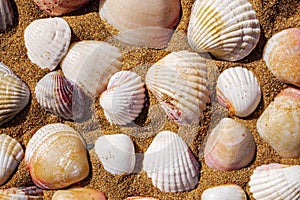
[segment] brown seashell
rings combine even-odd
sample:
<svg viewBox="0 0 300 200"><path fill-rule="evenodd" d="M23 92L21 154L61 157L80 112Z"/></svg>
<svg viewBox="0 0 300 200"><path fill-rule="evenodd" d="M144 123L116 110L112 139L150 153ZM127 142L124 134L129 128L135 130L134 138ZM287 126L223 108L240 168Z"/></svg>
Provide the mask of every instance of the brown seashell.
<svg viewBox="0 0 300 200"><path fill-rule="evenodd" d="M13 23L13 18L14 16L13 11L10 0L1 0L0 3L0 32L6 30L9 25L10 27Z"/></svg>
<svg viewBox="0 0 300 200"><path fill-rule="evenodd" d="M30 199L39 200L43 200L43 190L34 186L30 186L32 187L18 188L0 189L0 199L3 200L32 200Z"/></svg>
<svg viewBox="0 0 300 200"><path fill-rule="evenodd" d="M88 188L83 188L77 187L79 188L73 188L66 190L59 190L55 192L52 198L52 200L106 200L105 194L97 190Z"/></svg>

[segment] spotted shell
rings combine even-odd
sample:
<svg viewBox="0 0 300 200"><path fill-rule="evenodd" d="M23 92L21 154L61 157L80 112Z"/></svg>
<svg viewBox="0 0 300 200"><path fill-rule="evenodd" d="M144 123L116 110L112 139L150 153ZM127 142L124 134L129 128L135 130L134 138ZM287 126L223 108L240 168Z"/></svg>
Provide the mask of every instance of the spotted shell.
<svg viewBox="0 0 300 200"><path fill-rule="evenodd" d="M9 25L10 27L13 23L13 18L14 16L13 11L10 0L1 0L0 3L0 32L6 30Z"/></svg>

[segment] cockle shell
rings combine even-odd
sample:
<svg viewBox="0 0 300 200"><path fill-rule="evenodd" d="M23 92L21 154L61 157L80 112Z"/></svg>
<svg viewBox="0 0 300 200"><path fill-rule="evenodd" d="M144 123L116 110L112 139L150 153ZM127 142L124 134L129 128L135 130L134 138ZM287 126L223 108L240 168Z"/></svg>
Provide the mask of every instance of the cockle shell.
<svg viewBox="0 0 300 200"><path fill-rule="evenodd" d="M221 105L228 109L231 113L236 115L240 117L247 117L255 110L261 99L261 91L260 86L256 78L253 73L245 68L237 67L233 67L235 68L230 68L222 72L219 77L217 81L217 88L216 86L218 100Z"/></svg>
<svg viewBox="0 0 300 200"><path fill-rule="evenodd" d="M72 128L63 124L58 123L56 124L49 124L39 129L30 140L27 146L25 154L25 160L29 168L30 174L34 183L39 187L43 189L57 189L65 187L82 180L89 174L89 165L87 155L86 144L82 136Z"/></svg>
<svg viewBox="0 0 300 200"><path fill-rule="evenodd" d="M245 193L241 187L237 185L233 184L227 184L225 185L221 185L206 189L202 194L201 196L201 200L243 200L247 200L247 197Z"/></svg>
<svg viewBox="0 0 300 200"><path fill-rule="evenodd" d="M71 30L67 22L62 18L48 18L44 19L40 19L33 21L30 25L26 27L24 34L25 45L27 49L27 54L29 59L43 69L47 68L51 70L55 69L67 51L70 43L71 37Z"/></svg>
<svg viewBox="0 0 300 200"><path fill-rule="evenodd" d="M139 115L142 110L144 106L145 98L145 91L144 84L141 79L136 73L128 71L121 71L114 74L111 78L107 86L107 90L102 93L99 100L101 105L104 110L104 113L109 122L114 124L123 125L127 124L131 122Z"/></svg>
<svg viewBox="0 0 300 200"><path fill-rule="evenodd" d="M232 119L228 118L223 118L210 134L207 141L204 151L205 162L208 166L212 168L217 169L224 171L228 171L242 168L249 164L254 157L256 149L256 145L253 137L248 128L243 124Z"/></svg>
<svg viewBox="0 0 300 200"><path fill-rule="evenodd" d="M197 184L199 180L200 165L194 157L192 153L187 145L180 136L172 132L168 131L163 131L158 133L148 148L144 155L143 168L146 172L148 177L152 179L153 185L157 187L162 191L169 192L179 192L188 191L194 189Z"/></svg>
<svg viewBox="0 0 300 200"><path fill-rule="evenodd" d="M188 40L189 44L195 51L202 52L209 52L216 57L224 60L233 61L242 59L248 55L255 47L259 40L260 34L260 25L252 6L248 0L196 0L193 6L190 20L188 28Z"/></svg>
<svg viewBox="0 0 300 200"><path fill-rule="evenodd" d="M250 191L253 195L256 200L287 200L296 200L300 199L300 165L284 165L276 163L271 163L273 164L263 165L256 168L250 178L249 187L250 185Z"/></svg>
<svg viewBox="0 0 300 200"><path fill-rule="evenodd" d="M300 87L300 28L289 28L278 33L272 36L272 37L267 43L264 49L263 55L263 59L268 67L271 71L275 77L284 82L296 85L296 86Z"/></svg>
<svg viewBox="0 0 300 200"><path fill-rule="evenodd" d="M18 188L0 189L0 199L3 200L32 200L30 199L39 200L43 200L43 190L34 186L30 186L32 187Z"/></svg>
<svg viewBox="0 0 300 200"><path fill-rule="evenodd" d="M1 0L0 3L0 32L6 30L9 25L10 27L13 23L13 18L14 16L13 11L10 0Z"/></svg>
<svg viewBox="0 0 300 200"><path fill-rule="evenodd" d="M95 145L95 151L99 158L105 170L113 174L120 174L124 173L129 174L134 170L136 157L135 156L135 152L133 143L130 138L130 137L124 134L117 134L113 135L107 135L101 136L96 140Z"/></svg>
<svg viewBox="0 0 300 200"><path fill-rule="evenodd" d="M0 100L1 105L0 110L0 125L11 120L14 117L22 110L25 108L29 101L30 93L29 89L25 83L19 78L6 66L2 63L0 61L0 95L1 93Z"/></svg>
<svg viewBox="0 0 300 200"><path fill-rule="evenodd" d="M83 188L77 187L79 188L73 188L66 190L60 190L56 191L52 197L52 200L106 200L105 194L97 190L89 188Z"/></svg>
<svg viewBox="0 0 300 200"><path fill-rule="evenodd" d="M35 88L35 95L39 104L46 110L60 117L67 119L77 119L82 117L84 110L84 95L82 90L78 86L67 79L60 73L56 71L49 73L40 80L37 84Z"/></svg>
<svg viewBox="0 0 300 200"><path fill-rule="evenodd" d="M135 0L110 0L106 1L100 2L100 17L105 20L120 32L117 37L120 41L131 45L140 46L144 46L152 48L162 48L166 46L172 35L180 19L180 14L181 6L179 0L149 0L145 1Z"/></svg>
<svg viewBox="0 0 300 200"><path fill-rule="evenodd" d="M72 44L67 54L64 58L61 63L61 67L65 77L72 81L82 88L85 92L93 97L98 95L104 91L107 85L109 78L115 73L121 69L122 65L122 60L120 50L116 47L113 46L108 43L99 41L80 41Z"/></svg>
<svg viewBox="0 0 300 200"><path fill-rule="evenodd" d="M166 56L150 67L146 75L146 86L155 96L162 106L169 117L179 124L189 124L194 122L198 123L201 116L203 116L203 111L206 107L206 103L210 102L209 92L206 86L207 80L207 70L206 61L195 52L181 51L179 52L174 52Z"/></svg>
<svg viewBox="0 0 300 200"><path fill-rule="evenodd" d="M286 158L300 158L300 126L299 128L300 120L300 90L295 88L288 88L283 90L265 110L259 118L257 122L257 130L260 136L268 143L269 143L280 156Z"/></svg>

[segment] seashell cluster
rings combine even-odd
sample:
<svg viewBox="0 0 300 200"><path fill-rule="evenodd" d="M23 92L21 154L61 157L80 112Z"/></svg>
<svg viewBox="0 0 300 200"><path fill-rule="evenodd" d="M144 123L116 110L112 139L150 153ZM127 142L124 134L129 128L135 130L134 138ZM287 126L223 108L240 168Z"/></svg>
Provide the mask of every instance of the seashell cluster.
<svg viewBox="0 0 300 200"><path fill-rule="evenodd" d="M198 123L201 116L203 116L203 112L206 107L206 103L210 102L209 92L206 85L207 81L207 70L206 61L196 53L185 51L171 53L150 67L146 75L146 86L155 96L169 117L177 123L182 124Z"/></svg>
<svg viewBox="0 0 300 200"><path fill-rule="evenodd" d="M34 186L30 186L32 187L18 188L0 189L0 199L3 200L28 200L32 199L37 200L42 200L44 199L43 194L43 190Z"/></svg>
<svg viewBox="0 0 300 200"><path fill-rule="evenodd" d="M73 188L66 190L60 190L56 191L52 197L52 200L106 200L105 194L97 190L89 188L83 188L77 187L79 188Z"/></svg>
<svg viewBox="0 0 300 200"><path fill-rule="evenodd" d="M12 25L13 23L14 14L13 11L10 0L1 0L0 3L0 32L4 31L8 28L7 27Z"/></svg>
<svg viewBox="0 0 300 200"><path fill-rule="evenodd" d="M204 191L201 196L201 200L221 200L219 199L226 200L247 200L247 197L245 193L241 187L237 185L233 184L227 184L225 185L221 185L206 189Z"/></svg>

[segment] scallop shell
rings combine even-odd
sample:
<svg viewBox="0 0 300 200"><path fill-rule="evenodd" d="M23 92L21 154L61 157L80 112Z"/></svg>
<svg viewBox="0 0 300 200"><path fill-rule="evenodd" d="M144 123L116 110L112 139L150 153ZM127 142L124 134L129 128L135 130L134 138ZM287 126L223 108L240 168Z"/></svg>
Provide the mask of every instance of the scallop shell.
<svg viewBox="0 0 300 200"><path fill-rule="evenodd" d="M139 46L144 46L152 48L162 48L166 46L172 35L180 19L180 12L181 8L179 0L154 0L150 1L130 0L125 1L123 0L111 0L107 1L100 2L100 9L99 13L101 18L105 20L120 32L117 37L121 42L132 45Z"/></svg>
<svg viewBox="0 0 300 200"><path fill-rule="evenodd" d="M0 32L6 30L9 25L10 27L13 23L13 18L14 16L12 6L10 0L1 0L0 3Z"/></svg>
<svg viewBox="0 0 300 200"><path fill-rule="evenodd" d="M261 99L261 91L260 86L256 78L253 73L245 68L237 67L233 67L235 68L230 68L224 71L219 77L217 83L217 97L220 104L226 108L233 114L240 117L246 117L250 115L254 111L258 105Z"/></svg>
<svg viewBox="0 0 300 200"><path fill-rule="evenodd" d="M30 174L34 183L39 187L43 189L59 189L80 181L87 177L89 173L89 165L87 155L86 144L82 136L72 128L63 124L58 123L56 124L49 124L39 129L30 140L27 146L25 154L25 160L29 168Z"/></svg>
<svg viewBox="0 0 300 200"><path fill-rule="evenodd" d="M204 151L205 162L209 167L220 170L225 171L240 169L248 165L255 156L256 146L254 139L248 128L243 124L229 118L223 118L210 134L207 141Z"/></svg>
<svg viewBox="0 0 300 200"><path fill-rule="evenodd" d="M97 41L80 41L72 44L67 54L61 63L61 67L65 77L72 81L82 88L85 92L93 97L98 95L104 91L107 85L109 78L115 73L121 69L122 65L122 61L121 54L119 49L105 42Z"/></svg>
<svg viewBox="0 0 300 200"><path fill-rule="evenodd" d="M195 122L198 123L201 116L203 116L203 111L206 107L206 103L210 102L209 92L206 86L207 80L206 81L207 72L206 61L195 52L182 51L178 52L174 52L166 56L150 67L146 75L146 87L153 93L160 103L169 117L179 124L187 124Z"/></svg>
<svg viewBox="0 0 300 200"><path fill-rule="evenodd" d="M28 200L32 199L37 200L43 200L43 190L38 188L34 186L30 186L32 187L18 188L0 189L0 199L3 200Z"/></svg>
<svg viewBox="0 0 300 200"><path fill-rule="evenodd" d="M284 165L276 163L273 163L268 165L263 165L256 168L250 178L249 187L250 185L250 191L253 195L256 200L265 200L269 199L276 200L295 200L300 199L300 165Z"/></svg>
<svg viewBox="0 0 300 200"><path fill-rule="evenodd" d="M52 200L106 200L105 194L97 190L88 188L81 188L77 187L79 188L73 188L66 190L60 190L56 191L52 197Z"/></svg>
<svg viewBox="0 0 300 200"><path fill-rule="evenodd" d="M188 40L189 44L195 51L202 52L209 52L216 57L224 60L233 61L242 59L248 55L255 47L259 41L260 33L260 26L256 14L248 0L196 0L193 6L190 20L188 28Z"/></svg>
<svg viewBox="0 0 300 200"><path fill-rule="evenodd" d="M47 68L51 70L55 69L67 51L70 43L71 37L71 30L68 24L64 19L60 18L48 18L44 19L40 19L33 21L30 25L26 27L24 34L25 45L27 49L27 54L32 63L36 64L43 69Z"/></svg>
<svg viewBox="0 0 300 200"><path fill-rule="evenodd" d="M114 135L107 135L101 136L96 140L95 145L95 151L99 158L105 170L113 174L120 174L124 173L129 174L134 170L135 164L135 152L133 143L130 138L130 137L124 134L116 134Z"/></svg>
<svg viewBox="0 0 300 200"><path fill-rule="evenodd" d="M199 176L200 168L199 164L195 158L187 145L180 136L174 133L169 131L163 131L158 133L144 155L143 167L147 174L149 178L152 178L152 182L154 186L158 187L161 191L170 192L180 192L187 191L191 190L195 188L199 180Z"/></svg>
<svg viewBox="0 0 300 200"><path fill-rule="evenodd" d="M29 101L30 93L29 89L25 83L19 78L6 66L2 63L0 61L0 95L1 93L0 100L0 106L1 104L0 111L0 125L4 123L9 121L16 116L19 112L25 108Z"/></svg>
<svg viewBox="0 0 300 200"><path fill-rule="evenodd" d="M245 193L241 187L237 185L233 184L227 184L225 185L221 185L206 189L202 194L201 196L201 200L243 200L247 200L247 197Z"/></svg>
<svg viewBox="0 0 300 200"><path fill-rule="evenodd" d="M109 122L120 125L125 125L133 121L139 115L142 110L144 106L145 98L145 91L144 84L141 79L136 73L128 71L120 71L113 75L110 80L108 84L107 90L102 93L99 100L101 105L104 110L104 113Z"/></svg>
<svg viewBox="0 0 300 200"><path fill-rule="evenodd" d="M57 71L49 73L40 80L37 84L35 88L35 95L39 104L46 110L60 117L67 119L77 119L82 117L84 110L84 102L83 91L76 85L67 79Z"/></svg>
<svg viewBox="0 0 300 200"><path fill-rule="evenodd" d="M267 43L264 49L263 55L263 59L275 77L284 82L296 85L296 86L300 87L300 28L291 28L282 31L274 35Z"/></svg>
<svg viewBox="0 0 300 200"><path fill-rule="evenodd" d="M287 158L300 158L300 126L299 128L300 120L300 90L295 88L288 88L283 90L265 110L259 118L257 122L257 130L260 136L273 147L276 152L282 157Z"/></svg>

